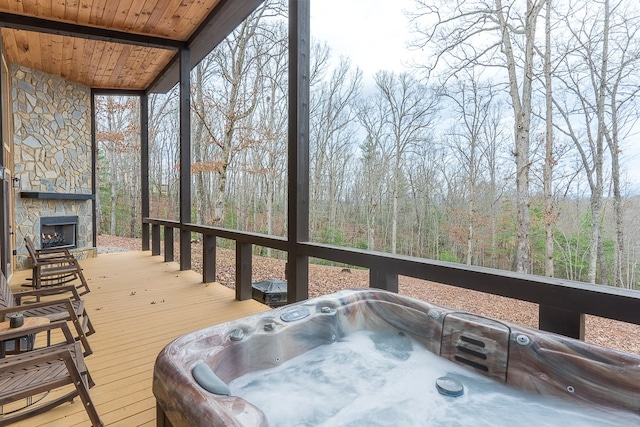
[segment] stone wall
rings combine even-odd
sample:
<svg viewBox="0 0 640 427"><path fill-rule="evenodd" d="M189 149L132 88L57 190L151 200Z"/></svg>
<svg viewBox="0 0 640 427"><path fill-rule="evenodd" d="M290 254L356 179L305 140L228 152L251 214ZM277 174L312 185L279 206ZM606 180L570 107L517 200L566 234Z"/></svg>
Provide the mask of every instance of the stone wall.
<svg viewBox="0 0 640 427"><path fill-rule="evenodd" d="M19 192L39 192L73 194L91 194L92 164L90 122L90 88L28 68L12 65L12 96L14 124L14 176L20 179L20 187L15 197L16 268L28 267L28 257L23 242L24 235L32 236L37 247L40 247L40 218L51 216L79 216L76 256L81 258L95 254L92 232L92 200L22 199Z"/></svg>

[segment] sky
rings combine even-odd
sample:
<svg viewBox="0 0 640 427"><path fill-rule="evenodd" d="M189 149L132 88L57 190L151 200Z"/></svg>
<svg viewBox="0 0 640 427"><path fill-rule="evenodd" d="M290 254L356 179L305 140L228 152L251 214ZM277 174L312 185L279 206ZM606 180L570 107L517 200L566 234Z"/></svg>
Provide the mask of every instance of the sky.
<svg viewBox="0 0 640 427"><path fill-rule="evenodd" d="M406 47L412 37L408 30L407 19L402 11L413 8L413 0L312 0L311 5L311 30L312 38L327 41L334 55L351 57L353 64L361 68L365 76L369 77L379 70L403 71L403 65L411 62L412 52Z"/></svg>
<svg viewBox="0 0 640 427"><path fill-rule="evenodd" d="M313 39L327 41L334 56L347 56L351 58L352 65L357 66L363 71L366 85L372 85L372 77L378 70L386 70L400 72L407 69L413 58L419 58L420 53L410 50L407 46L414 36L410 33L407 17L403 14L403 10L414 10L415 0L311 0L311 34ZM628 179L635 187L635 192L640 191L640 124L637 136L631 141L627 142L624 148L623 163Z"/></svg>

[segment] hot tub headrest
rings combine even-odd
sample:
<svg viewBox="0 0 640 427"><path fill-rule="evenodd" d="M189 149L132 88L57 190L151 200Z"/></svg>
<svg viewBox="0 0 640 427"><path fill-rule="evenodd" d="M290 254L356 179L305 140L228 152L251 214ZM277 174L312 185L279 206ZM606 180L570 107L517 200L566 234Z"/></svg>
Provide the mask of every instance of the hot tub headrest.
<svg viewBox="0 0 640 427"><path fill-rule="evenodd" d="M202 362L192 368L192 374L197 383L206 390L212 393L220 395L231 395L228 385L221 380L206 363Z"/></svg>

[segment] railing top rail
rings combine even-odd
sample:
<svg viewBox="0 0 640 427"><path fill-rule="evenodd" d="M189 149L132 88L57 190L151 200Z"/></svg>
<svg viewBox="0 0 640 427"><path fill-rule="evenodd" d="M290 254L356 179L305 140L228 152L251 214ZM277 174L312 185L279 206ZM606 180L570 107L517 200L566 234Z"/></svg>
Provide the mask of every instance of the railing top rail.
<svg viewBox="0 0 640 427"><path fill-rule="evenodd" d="M589 314L640 325L640 291L597 285L476 266L472 266L387 253L348 248L309 242L300 242L296 244L298 254L365 268L374 269L394 274L412 277L458 287L530 302L571 312ZM181 224L177 221L147 218L144 222L233 240L286 251L288 243L286 238L195 224Z"/></svg>

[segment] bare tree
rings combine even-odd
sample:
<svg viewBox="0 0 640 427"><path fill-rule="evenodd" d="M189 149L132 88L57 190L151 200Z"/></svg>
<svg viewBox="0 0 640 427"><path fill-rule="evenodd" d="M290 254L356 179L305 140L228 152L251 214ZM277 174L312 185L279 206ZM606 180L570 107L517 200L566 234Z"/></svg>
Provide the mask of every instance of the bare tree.
<svg viewBox="0 0 640 427"><path fill-rule="evenodd" d="M396 254L397 246L398 202L402 167L405 154L417 144L428 142L428 132L432 126L432 122L437 111L437 96L413 77L405 72L397 76L395 73L380 71L375 76L376 88L384 102L384 115L383 122L387 127L393 146L392 185L391 252Z"/></svg>
<svg viewBox="0 0 640 427"><path fill-rule="evenodd" d="M447 87L444 93L450 101L452 117L456 122L453 126L450 134L453 146L453 153L463 170L468 183L467 202L467 233L466 264L471 265L474 252L475 239L476 207L476 201L479 182L486 162L487 153L491 146L488 140L483 139L487 135L486 127L490 125L490 112L494 98L494 88L490 83L486 84L479 83L472 70L464 70L461 77L456 76L455 81Z"/></svg>
<svg viewBox="0 0 640 427"><path fill-rule="evenodd" d="M514 116L514 154L516 166L517 248L516 271L529 272L530 252L529 171L531 166L529 157L532 104L533 61L537 20L546 0L508 1L501 0L469 2L462 0L437 2L418 0L419 7L413 18L419 37L417 45L422 48L428 47L436 50L435 62L425 65L429 71L437 71L441 61L447 64L446 74L452 75L466 68L480 67L485 68L497 67L504 70Z"/></svg>
<svg viewBox="0 0 640 427"><path fill-rule="evenodd" d="M327 223L330 231L335 228L336 221L337 203L339 189L343 185L346 157L350 155L355 129L353 124L355 115L353 104L361 91L362 83L362 72L358 69L353 70L349 60L341 59L327 80L319 80L312 91L312 105L310 121L310 171L312 179L311 202L315 209L315 216L311 223L311 236L315 233L317 227L316 223L320 212L326 210Z"/></svg>
<svg viewBox="0 0 640 427"><path fill-rule="evenodd" d="M602 251L603 203L605 180L605 152L607 146L611 154L616 236L614 264L614 284L623 286L622 279L625 275L622 265L624 259L623 222L621 202L619 159L622 143L637 121L638 113L635 103L639 89L635 75L640 64L640 46L637 36L639 29L639 16L637 8L627 8L627 2L603 0L586 4L575 2L564 12L566 28L569 35L564 44L563 73L556 76L563 92L553 102L563 122L555 127L572 140L583 164L590 189L591 228L588 279L592 283L596 282L597 269L599 264L602 284L608 280L605 260Z"/></svg>

